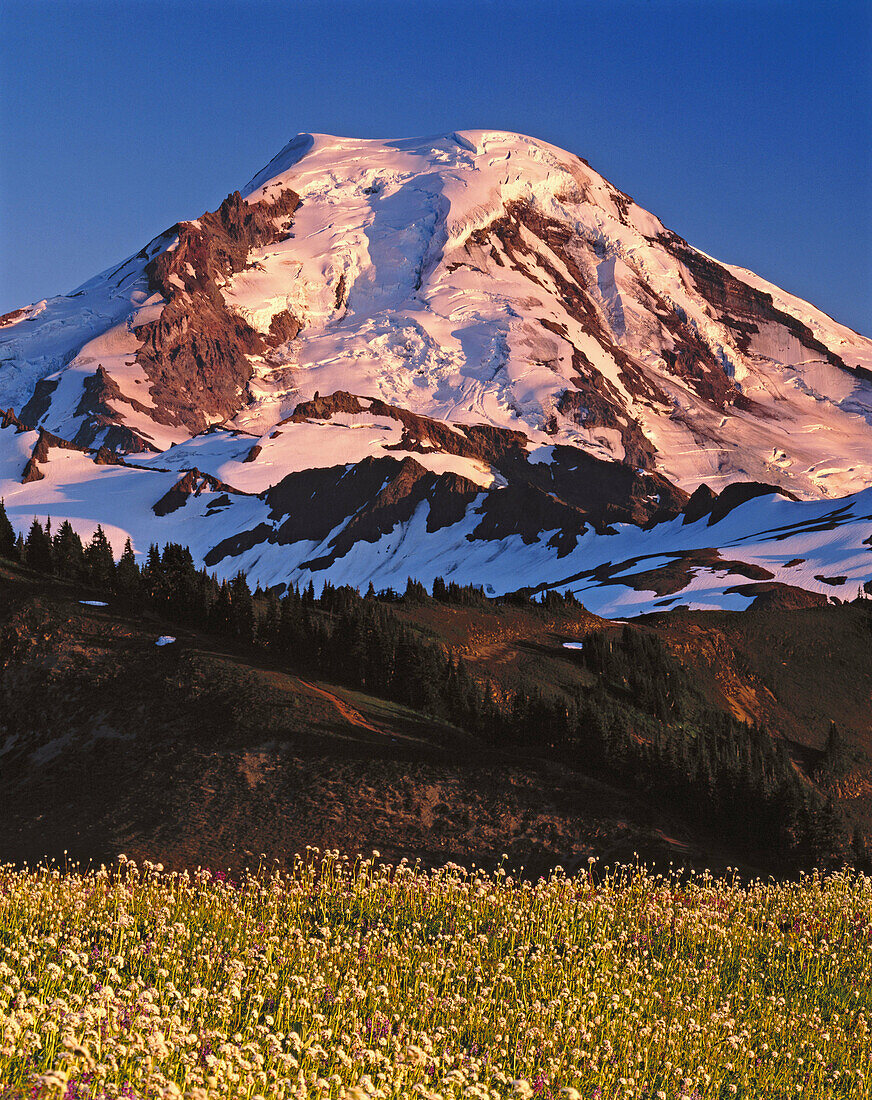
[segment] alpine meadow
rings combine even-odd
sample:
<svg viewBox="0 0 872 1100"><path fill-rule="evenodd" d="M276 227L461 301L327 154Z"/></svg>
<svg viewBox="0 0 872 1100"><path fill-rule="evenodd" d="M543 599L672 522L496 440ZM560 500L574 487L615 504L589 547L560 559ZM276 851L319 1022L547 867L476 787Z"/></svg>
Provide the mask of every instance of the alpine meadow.
<svg viewBox="0 0 872 1100"><path fill-rule="evenodd" d="M872 369L869 190L872 9L853 0L705 0L380 0L185 0L5 2L0 40L0 251L0 1068L0 1100L872 1100Z"/></svg>

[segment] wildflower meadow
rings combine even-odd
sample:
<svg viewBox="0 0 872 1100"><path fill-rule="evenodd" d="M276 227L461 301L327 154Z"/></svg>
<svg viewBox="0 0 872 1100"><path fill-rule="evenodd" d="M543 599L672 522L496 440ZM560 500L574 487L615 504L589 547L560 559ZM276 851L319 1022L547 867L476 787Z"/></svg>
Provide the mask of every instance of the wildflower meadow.
<svg viewBox="0 0 872 1100"><path fill-rule="evenodd" d="M0 867L0 1098L15 1098L322 1098L529 1098L685 1100L716 1098L869 1098L872 1075L872 879L846 871L781 883L657 873L635 866L571 877L559 870L536 882L450 865L436 871L310 850L287 871L261 869L237 881L211 871L168 873L159 865L121 860L111 869Z"/></svg>

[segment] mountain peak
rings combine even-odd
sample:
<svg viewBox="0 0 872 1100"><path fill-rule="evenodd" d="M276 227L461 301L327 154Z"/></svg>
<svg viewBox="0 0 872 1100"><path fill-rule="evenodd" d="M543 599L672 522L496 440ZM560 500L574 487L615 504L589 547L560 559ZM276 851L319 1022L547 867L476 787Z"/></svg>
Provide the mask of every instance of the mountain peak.
<svg viewBox="0 0 872 1100"><path fill-rule="evenodd" d="M872 342L748 271L720 263L692 247L579 158L542 140L485 128L426 137L377 140L300 133L218 210L178 224L73 293L0 317L0 408L19 408L23 422L82 448L136 453L143 469L178 474L195 468L224 485L221 532L215 511L188 539L213 556L218 543L239 548L282 544L288 521L275 517L246 526L252 503L235 503L230 491L261 494L293 474L297 502L314 492L330 516L367 503L347 496L350 485L370 486L371 476L345 481L341 471L372 459L401 461L411 456L431 475L394 513L398 530L415 523L416 507L436 509L441 519L424 525L430 543L447 515L474 540L543 539L562 559L591 525L607 537L608 522L650 525L676 515L687 495L705 484L717 494L733 482L753 482L812 502L872 487ZM26 506L59 515L63 505L46 477L28 482ZM311 559L354 579L355 543L345 536L343 554L320 552ZM194 516L193 500L207 492L202 476L178 515ZM579 483L592 476L611 488L592 499ZM354 529L391 539L391 529L358 524ZM10 474L22 462L18 432ZM110 475L132 484L128 466Z"/></svg>

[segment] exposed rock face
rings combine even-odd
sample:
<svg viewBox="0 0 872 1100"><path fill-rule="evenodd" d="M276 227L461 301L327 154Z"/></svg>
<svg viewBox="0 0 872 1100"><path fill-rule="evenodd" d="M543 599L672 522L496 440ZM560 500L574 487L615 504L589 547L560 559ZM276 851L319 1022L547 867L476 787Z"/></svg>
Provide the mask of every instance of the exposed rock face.
<svg viewBox="0 0 872 1100"><path fill-rule="evenodd" d="M418 415L375 399L361 398L344 391L299 404L289 420L297 423L312 419L327 420L338 414L366 413L398 420L404 428L401 440L384 449L428 453L432 448L489 465L507 479L509 487L487 497L480 537L501 537L505 534L523 532L530 542L538 531L569 522L566 544L573 547L576 535L589 524L601 530L616 522L646 525L679 515L689 497L661 475L602 460L570 446L554 446L550 463L530 463L527 451L529 440L523 433L487 425L453 425Z"/></svg>
<svg viewBox="0 0 872 1100"><path fill-rule="evenodd" d="M553 531L549 542L562 557L576 547L578 536L589 527L608 532L612 523L654 524L679 514L689 498L659 475L600 460L570 447L555 447L550 463L529 463L520 433L484 426L455 433L450 427L373 400L367 411L398 419L404 424L404 451L440 438L458 449L447 452L489 462L508 480L506 487L489 491L454 473L433 474L411 456L400 460L367 458L354 465L293 472L262 495L277 526L262 525L221 542L204 559L210 566L262 543L287 544L304 541L320 542L336 529L341 528L330 544L330 553L310 559L305 566L313 570L328 568L360 541L374 542L411 518L421 503L429 503L425 530L430 533L459 522L479 497L475 512L480 518L468 537L475 540L493 540L519 534L528 545L539 540L544 532ZM364 399L342 392L310 402L294 411L297 423L309 415L324 419L341 412L356 413L365 408Z"/></svg>
<svg viewBox="0 0 872 1100"><path fill-rule="evenodd" d="M204 474L194 467L185 473L174 486L157 501L152 507L154 514L159 517L169 515L185 505L191 496L198 496L204 491L217 491L238 494L237 490L209 474Z"/></svg>
<svg viewBox="0 0 872 1100"><path fill-rule="evenodd" d="M526 471L528 481L545 492L556 494L573 507L582 510L594 528L601 529L615 523L631 523L642 527L656 524L679 514L688 500L688 495L661 475L602 460L574 448L559 446L554 448L552 464L527 464Z"/></svg>
<svg viewBox="0 0 872 1100"><path fill-rule="evenodd" d="M40 469L37 463L32 457L26 464L23 471L21 480L22 484L28 484L32 482L44 479L45 475Z"/></svg>
<svg viewBox="0 0 872 1100"><path fill-rule="evenodd" d="M9 408L0 415L0 429L5 429L11 427L15 427L18 432L22 432L27 430L24 424L16 415L13 409Z"/></svg>
<svg viewBox="0 0 872 1100"><path fill-rule="evenodd" d="M0 327L6 327L14 324L28 316L29 311L26 307L8 312L0 316Z"/></svg>
<svg viewBox="0 0 872 1100"><path fill-rule="evenodd" d="M295 338L302 327L300 322L287 310L283 310L273 316L270 323L269 332L265 339L270 346L275 348Z"/></svg>
<svg viewBox="0 0 872 1100"><path fill-rule="evenodd" d="M770 323L782 326L808 351L839 368L870 377L870 372L861 368L850 368L841 357L816 338L810 329L797 318L776 307L771 295L739 280L720 264L689 246L683 239L672 233L665 233L659 239L673 256L687 267L701 292L718 313L720 320L735 332L738 346L745 352L751 349L753 336L759 332L761 323Z"/></svg>
<svg viewBox="0 0 872 1100"><path fill-rule="evenodd" d="M49 458L49 449L53 447L68 450L81 450L84 449L43 429L39 429L39 433L37 441L23 471L21 481L25 484L43 479L44 475L38 464L47 462Z"/></svg>
<svg viewBox="0 0 872 1100"><path fill-rule="evenodd" d="M35 427L49 409L52 395L59 385L59 379L42 379L36 386L31 397L23 407L21 411L21 418L23 422L31 427Z"/></svg>
<svg viewBox="0 0 872 1100"><path fill-rule="evenodd" d="M408 141L370 142L310 135L291 142L248 186L196 221L181 223L69 296L40 302L0 322L0 402L22 408L20 422L89 450L94 464L29 461L30 491L16 484L27 455L12 423L2 443L11 452L16 515L64 512L125 529L135 545L182 539L220 569L243 568L265 585L323 580L403 584L406 573L500 586L551 585L619 559L702 551L671 570L692 591L704 591L697 571L709 572L721 606L742 607L742 592L724 595L713 547L731 562L730 541L738 523L752 541L767 525L751 496L777 491L812 502L864 493L872 482L872 343L752 273L720 264L697 252L578 158L536 139L495 131L472 131ZM834 563L823 549L815 564L780 501L775 539L803 566L775 563L772 580L856 590L866 553ZM856 500L804 514L803 531L851 524L851 540L871 508ZM99 469L118 452L140 452L137 470L106 477ZM138 502L128 513L121 500L129 485ZM200 492L210 503L182 507Z"/></svg>
<svg viewBox="0 0 872 1100"><path fill-rule="evenodd" d="M684 509L684 524L693 523L700 519L704 516L710 514L718 495L708 486L704 484L698 487L690 497Z"/></svg>
<svg viewBox="0 0 872 1100"><path fill-rule="evenodd" d="M82 396L75 410L75 416L86 416L72 442L84 448L92 446L99 435L103 433L103 446L127 453L158 451L154 445L125 424L123 416L111 402L116 401L121 402L140 412L147 414L151 411L146 405L122 394L116 382L111 378L102 365L98 365L95 374L84 382Z"/></svg>
<svg viewBox="0 0 872 1100"><path fill-rule="evenodd" d="M586 335L593 337L617 362L621 380L628 392L647 401L668 405L668 397L642 373L638 366L613 339L605 318L592 293L591 272L582 266L580 245L567 224L546 217L530 203L517 201L506 204L504 215L470 236L470 244L488 248L495 263L504 263L501 253L515 270L547 290L536 270L543 272L556 289L561 305ZM613 385L596 370L585 352L572 341L565 326L546 319L541 324L572 344L573 388L565 390L556 407L558 413L588 428L601 427L617 430L620 434L627 462L647 468L653 467L654 449L636 422L626 417L623 400Z"/></svg>
<svg viewBox="0 0 872 1100"><path fill-rule="evenodd" d="M787 610L792 611L828 605L829 599L826 595L777 582L764 582L736 585L726 590L728 594L736 593L741 595L753 597L752 607L757 610Z"/></svg>
<svg viewBox="0 0 872 1100"><path fill-rule="evenodd" d="M357 540L373 542L400 522L408 521L419 504L427 498L432 504L427 526L429 532L460 517L464 508L481 490L471 482L454 474L435 475L410 457L399 462L388 458L377 459L369 458L351 468L339 467L290 474L264 495L274 519L285 517L272 540L280 544L306 540L320 541L345 519L349 520L333 543L332 560L345 554Z"/></svg>
<svg viewBox="0 0 872 1100"><path fill-rule="evenodd" d="M627 393L640 402L666 410L672 403L667 393L615 339L613 327L600 304L586 243L575 239L568 225L546 217L528 202L507 203L504 215L470 235L468 249L488 249L491 259L502 266L506 261L527 278L547 289L536 272L544 273L557 290L562 307L587 336L591 336L618 366L620 380ZM664 346L661 355L668 371L692 387L701 400L722 411L734 408L764 413L740 389L728 368L691 324L640 276L633 289L662 327L662 335L672 346ZM574 341L565 325L546 318L540 324L572 345L573 387L565 390L556 404L556 412L585 428L606 428L620 434L625 463L653 470L657 451L637 419L627 416L626 399L591 361L587 353ZM717 264L712 264L711 282L705 282L702 266L698 269L707 294L710 284L715 303L734 306L737 317L724 316L724 322L742 335L757 329L746 317L765 311L772 320L780 319L768 296L752 291ZM615 195L624 224L631 199ZM740 295L733 292L733 284L747 291L744 315ZM671 236L676 259L684 260L685 252ZM593 256L608 261L608 251L599 252L594 242ZM689 249L695 260L700 255Z"/></svg>
<svg viewBox="0 0 872 1100"><path fill-rule="evenodd" d="M143 324L136 331L143 344L135 356L151 382L151 396L158 410L151 415L162 424L183 425L194 433L216 420L225 420L240 409L252 370L248 356L263 354L268 344L264 337L228 307L219 289L231 275L242 270L251 250L284 238L300 198L289 188L279 193L274 200L246 203L238 192L231 193L216 212L208 212L195 222L179 223L176 248L160 252L146 267L150 290L160 293L167 301L158 319ZM273 320L268 342L274 346L294 337L300 326L286 311Z"/></svg>
<svg viewBox="0 0 872 1100"><path fill-rule="evenodd" d="M331 552L308 563L312 569L324 569L349 551L356 541L375 542L400 522L408 521L422 501L429 500L431 506L426 528L430 532L460 519L466 506L480 491L478 486L454 474L433 475L411 457L399 462L389 458L368 458L350 468L341 466L291 473L262 496L270 508L270 518L281 521L274 529L265 525L221 542L204 558L209 566L265 541L279 545L305 541L321 542L335 528L346 521L342 529L331 542Z"/></svg>
<svg viewBox="0 0 872 1100"><path fill-rule="evenodd" d="M779 494L793 500L798 500L796 496L776 486L753 482L742 482L727 486L717 497L712 506L708 522L710 526L720 521L734 509L747 501L759 496Z"/></svg>
<svg viewBox="0 0 872 1100"><path fill-rule="evenodd" d="M317 393L312 400L299 403L292 414L280 423L297 423L312 419L328 419L338 413L356 414L364 411L367 407L355 395L341 390L324 397Z"/></svg>
<svg viewBox="0 0 872 1100"><path fill-rule="evenodd" d="M604 585L619 583L636 591L651 591L660 596L669 596L684 589L698 570L716 569L720 572L745 577L755 581L769 581L774 575L768 570L755 564L734 560L724 559L717 549L708 548L670 554L666 563L661 562L662 555L643 556L602 564L593 569L577 575L572 580L594 580ZM739 591L734 585L729 591Z"/></svg>
<svg viewBox="0 0 872 1100"><path fill-rule="evenodd" d="M797 500L796 496L775 485L752 482L738 482L730 485L717 494L706 485L701 485L689 498L683 510L685 524L691 523L708 516L708 526L718 523L737 507L758 496L778 494L788 499Z"/></svg>
<svg viewBox="0 0 872 1100"><path fill-rule="evenodd" d="M510 457L525 456L528 437L522 432L498 428L488 424L454 426L446 422L419 415L408 410L373 398L360 398L344 390L298 404L293 413L284 423L298 423L310 420L325 420L342 413L350 414L367 413L396 420L404 426L401 440L387 449L422 452L431 448L500 468L502 463Z"/></svg>
<svg viewBox="0 0 872 1100"><path fill-rule="evenodd" d="M94 454L93 459L96 465L111 465L126 466L127 464L121 455L106 445L102 445Z"/></svg>
<svg viewBox="0 0 872 1100"><path fill-rule="evenodd" d="M630 422L622 415L616 402L610 401L602 386L585 370L574 376L575 389L568 389L561 395L556 408L559 414L586 428L598 427L616 430L620 433L626 461L647 469L653 468L655 451L637 424ZM580 361L582 353L576 353L572 359Z"/></svg>

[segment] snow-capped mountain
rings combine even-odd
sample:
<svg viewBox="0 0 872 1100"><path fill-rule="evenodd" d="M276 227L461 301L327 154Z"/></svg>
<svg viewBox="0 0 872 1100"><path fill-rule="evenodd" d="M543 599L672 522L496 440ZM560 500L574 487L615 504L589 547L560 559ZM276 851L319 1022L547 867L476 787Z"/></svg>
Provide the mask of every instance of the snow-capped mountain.
<svg viewBox="0 0 872 1100"><path fill-rule="evenodd" d="M98 521L142 552L150 542L185 541L211 567L228 574L242 567L263 584L330 579L380 586L440 575L501 590L547 585L572 586L597 610L643 610L661 602L663 584L638 585L668 562L672 601L744 607L753 596L722 563L747 563L744 577L851 596L872 573L867 537L872 479L872 342L749 272L717 262L687 244L575 156L537 140L505 132L467 131L428 139L378 141L299 135L219 210L179 224L70 295L41 302L0 319L0 406L13 409L0 433L0 490L13 523L25 528L33 515L69 518L86 533Z"/></svg>

